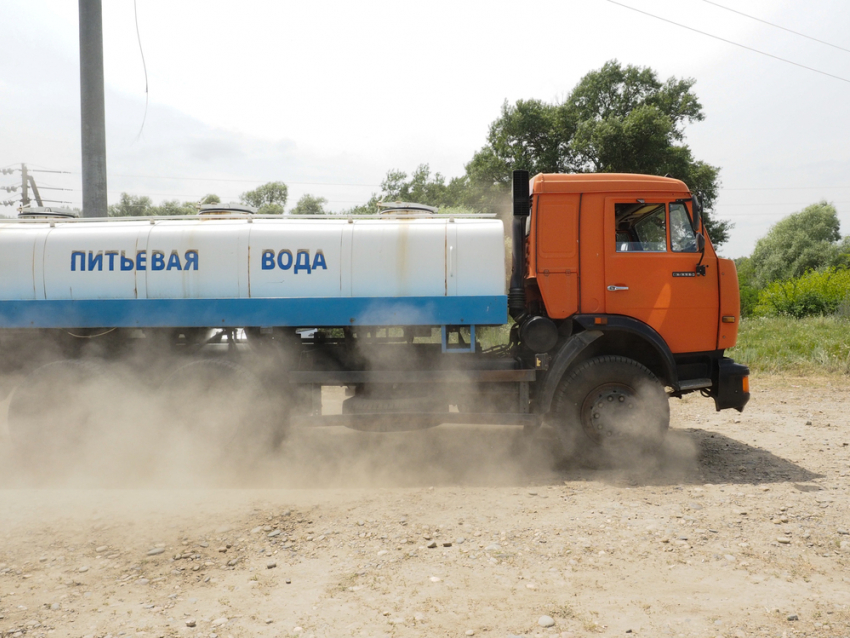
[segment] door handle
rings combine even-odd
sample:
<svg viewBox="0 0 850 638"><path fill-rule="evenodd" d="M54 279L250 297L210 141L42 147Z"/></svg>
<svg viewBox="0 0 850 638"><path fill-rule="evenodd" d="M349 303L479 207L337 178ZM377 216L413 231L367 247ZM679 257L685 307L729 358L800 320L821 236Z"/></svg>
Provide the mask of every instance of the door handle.
<svg viewBox="0 0 850 638"><path fill-rule="evenodd" d="M612 292L617 291L628 291L630 287L626 286L622 286L610 285L608 287L607 285L607 290Z"/></svg>

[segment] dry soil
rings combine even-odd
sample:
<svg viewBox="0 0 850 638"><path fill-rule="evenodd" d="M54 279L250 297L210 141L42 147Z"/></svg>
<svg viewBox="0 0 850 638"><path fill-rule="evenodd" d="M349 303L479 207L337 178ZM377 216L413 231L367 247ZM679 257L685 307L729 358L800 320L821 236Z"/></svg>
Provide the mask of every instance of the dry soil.
<svg viewBox="0 0 850 638"><path fill-rule="evenodd" d="M442 427L423 432L372 435L343 430L300 431L275 454L241 464L151 431L136 455L103 450L118 461L58 472L17 456L0 433L0 636L482 636L500 638L511 636L850 636L850 548L847 475L850 470L850 379L763 377L752 379L753 397L745 412L714 413L712 401L694 395L672 402L673 424L660 458L631 458L625 467L591 466L580 458L560 459L552 432L542 430L530 436L512 428Z"/></svg>

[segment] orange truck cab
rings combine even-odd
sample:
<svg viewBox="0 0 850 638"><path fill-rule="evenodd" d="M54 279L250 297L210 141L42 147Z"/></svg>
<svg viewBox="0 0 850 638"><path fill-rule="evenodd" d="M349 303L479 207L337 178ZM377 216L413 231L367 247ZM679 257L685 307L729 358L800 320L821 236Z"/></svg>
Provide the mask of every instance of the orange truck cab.
<svg viewBox="0 0 850 638"><path fill-rule="evenodd" d="M705 231L699 201L682 181L664 177L630 174L538 174L529 180L526 172L514 172L514 270L509 293L510 312L518 325L519 341L532 350L544 353L543 364L556 378L590 360L628 361L646 369L665 386L669 397L697 391L713 398L717 409L743 409L749 398L748 368L724 356L724 350L735 345L740 317L739 289L734 262L717 256ZM537 397L537 409L545 413L562 397L569 383L559 382L560 390L543 383ZM562 371L558 365L561 350L578 340L572 358ZM576 395L575 401L584 405L586 421L594 416L591 398ZM620 400L616 393L604 399ZM574 406L579 419L582 406Z"/></svg>

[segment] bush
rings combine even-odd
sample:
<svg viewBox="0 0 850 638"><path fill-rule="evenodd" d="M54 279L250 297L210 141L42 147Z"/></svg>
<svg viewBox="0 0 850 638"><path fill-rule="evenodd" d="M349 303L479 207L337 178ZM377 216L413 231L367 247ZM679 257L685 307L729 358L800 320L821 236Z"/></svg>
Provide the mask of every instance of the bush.
<svg viewBox="0 0 850 638"><path fill-rule="evenodd" d="M753 311L755 316L787 316L798 318L835 314L850 297L850 270L830 268L820 271L810 271L800 277L770 284L759 293L758 302Z"/></svg>
<svg viewBox="0 0 850 638"><path fill-rule="evenodd" d="M759 297L759 290L752 286L745 284L740 284L740 293L741 315L743 317L749 317L754 315L756 306L758 305Z"/></svg>

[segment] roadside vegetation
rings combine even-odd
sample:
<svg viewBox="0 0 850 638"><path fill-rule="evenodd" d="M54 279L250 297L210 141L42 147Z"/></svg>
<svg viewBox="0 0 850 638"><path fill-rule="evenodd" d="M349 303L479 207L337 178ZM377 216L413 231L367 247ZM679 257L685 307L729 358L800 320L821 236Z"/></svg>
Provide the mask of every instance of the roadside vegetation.
<svg viewBox="0 0 850 638"><path fill-rule="evenodd" d="M842 237L837 212L832 204L822 200L780 220L757 242L752 255L736 259L740 283L742 320L736 347L727 353L736 360L749 365L753 373L850 374L850 236Z"/></svg>
<svg viewBox="0 0 850 638"><path fill-rule="evenodd" d="M850 374L850 316L837 315L810 317L799 319L788 316L768 317L750 317L742 320L736 347L728 350L726 354L736 360L749 366L752 372L769 374L784 373L804 375L819 374Z"/></svg>

